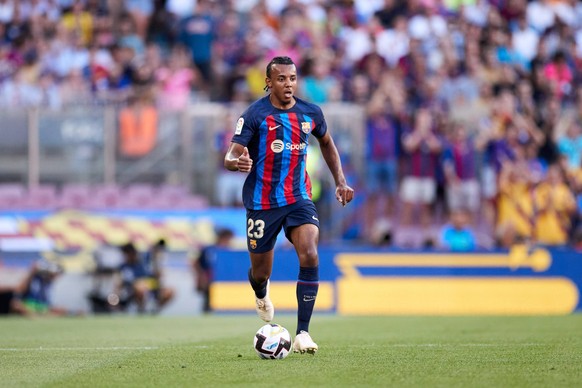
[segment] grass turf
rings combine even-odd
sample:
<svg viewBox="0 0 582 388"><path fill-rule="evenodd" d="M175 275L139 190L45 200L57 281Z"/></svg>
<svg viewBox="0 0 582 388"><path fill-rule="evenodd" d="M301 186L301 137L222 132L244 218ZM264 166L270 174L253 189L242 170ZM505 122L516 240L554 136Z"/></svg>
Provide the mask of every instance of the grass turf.
<svg viewBox="0 0 582 388"><path fill-rule="evenodd" d="M52 318L32 320L18 318L0 318L0 387L52 386L57 387L105 387L290 386L361 386L564 387L580 386L582 382L582 315L551 317L341 317L330 315L315 315L310 331L321 349L315 356L292 354L284 360L260 360L252 348L253 334L263 324L254 315L175 317L121 317ZM294 332L295 316L282 315L277 322Z"/></svg>

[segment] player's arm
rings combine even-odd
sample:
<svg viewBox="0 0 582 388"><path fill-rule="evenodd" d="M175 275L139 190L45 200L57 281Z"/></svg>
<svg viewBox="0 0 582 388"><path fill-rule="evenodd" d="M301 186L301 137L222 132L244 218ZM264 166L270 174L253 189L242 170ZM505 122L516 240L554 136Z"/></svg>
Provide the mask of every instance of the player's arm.
<svg viewBox="0 0 582 388"><path fill-rule="evenodd" d="M253 162L249 155L248 148L232 141L226 154L224 160L224 165L227 170L233 171L250 172L252 168Z"/></svg>
<svg viewBox="0 0 582 388"><path fill-rule="evenodd" d="M334 179L336 187L336 199L344 206L352 200L354 195L354 190L348 186L344 175L338 150L328 131L325 135L318 139L322 155Z"/></svg>

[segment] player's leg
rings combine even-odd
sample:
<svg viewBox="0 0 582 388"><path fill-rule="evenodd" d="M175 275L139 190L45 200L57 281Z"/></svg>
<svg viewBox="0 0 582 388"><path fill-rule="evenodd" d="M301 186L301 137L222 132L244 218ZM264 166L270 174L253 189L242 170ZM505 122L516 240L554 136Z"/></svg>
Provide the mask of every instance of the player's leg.
<svg viewBox="0 0 582 388"><path fill-rule="evenodd" d="M285 231L288 238L293 244L297 253L299 261L299 271L296 292L298 307L296 336L293 347L294 352L309 353L314 354L318 349L318 345L310 338L309 327L319 287L319 259L317 250L319 239L319 222L315 208L312 203L307 203L296 209L288 216L285 225Z"/></svg>
<svg viewBox="0 0 582 388"><path fill-rule="evenodd" d="M271 250L263 253L256 253L250 252L251 267L248 272L248 279L255 293L256 309L257 313L262 320L269 322L274 318L274 307L270 299L269 292L269 279L271 275L274 257L274 250Z"/></svg>
<svg viewBox="0 0 582 388"><path fill-rule="evenodd" d="M274 308L269 296L269 280L272 271L274 256L274 248L277 236L281 229L285 212L279 209L273 209L269 210L247 210L247 247L249 251L251 266L248 273L248 279L255 293L256 309L257 313L262 320L269 322L273 319L274 313Z"/></svg>
<svg viewBox="0 0 582 388"><path fill-rule="evenodd" d="M299 272L296 291L298 306L298 317L297 334L303 331L309 332L309 325L319 287L319 272L317 247L319 230L317 226L312 224L305 224L292 229L290 234L299 259Z"/></svg>
<svg viewBox="0 0 582 388"><path fill-rule="evenodd" d="M283 222L285 212L279 209L271 209L269 210L247 210L247 246L251 260L251 266L248 275L251 286L255 292L255 300L257 313L262 320L266 322L271 322L275 313L275 309L269 295L269 280L273 266L273 262L275 243Z"/></svg>

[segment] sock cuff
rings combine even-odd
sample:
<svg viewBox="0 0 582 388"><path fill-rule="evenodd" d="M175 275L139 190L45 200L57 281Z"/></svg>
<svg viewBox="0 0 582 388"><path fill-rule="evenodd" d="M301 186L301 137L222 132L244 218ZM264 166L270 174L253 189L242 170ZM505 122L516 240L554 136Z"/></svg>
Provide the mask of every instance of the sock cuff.
<svg viewBox="0 0 582 388"><path fill-rule="evenodd" d="M300 267L298 278L299 281L312 282L318 282L319 280L319 268L320 267L317 266L313 267Z"/></svg>

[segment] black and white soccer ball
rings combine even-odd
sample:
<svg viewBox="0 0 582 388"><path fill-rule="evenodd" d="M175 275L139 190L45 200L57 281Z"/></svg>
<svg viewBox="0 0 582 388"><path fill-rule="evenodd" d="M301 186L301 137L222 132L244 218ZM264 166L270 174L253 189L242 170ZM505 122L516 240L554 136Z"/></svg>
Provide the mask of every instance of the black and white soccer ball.
<svg viewBox="0 0 582 388"><path fill-rule="evenodd" d="M257 331L254 338L254 348L259 357L263 359L283 359L288 356L291 350L291 336L287 329L277 324L266 324Z"/></svg>

